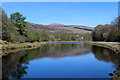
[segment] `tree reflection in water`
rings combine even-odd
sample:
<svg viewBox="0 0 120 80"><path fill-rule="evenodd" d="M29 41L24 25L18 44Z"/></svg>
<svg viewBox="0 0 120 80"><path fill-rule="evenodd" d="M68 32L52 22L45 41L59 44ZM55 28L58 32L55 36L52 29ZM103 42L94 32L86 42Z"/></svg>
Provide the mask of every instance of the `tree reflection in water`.
<svg viewBox="0 0 120 80"><path fill-rule="evenodd" d="M90 48L92 47L85 44L68 44L58 45L52 44L50 45L45 45L39 48L30 50L21 51L14 53L10 53L9 55L5 56L2 57L2 64L3 62L2 68L3 72L2 70L3 74L2 75L3 79L7 80L7 79L11 78L18 79L22 79L20 78L24 77L25 74L27 74L26 70L28 67L29 61L35 59L46 57L57 58L68 56L73 56L86 54L91 51L90 50Z"/></svg>
<svg viewBox="0 0 120 80"><path fill-rule="evenodd" d="M91 46L87 44L56 44L58 45L54 44L48 44L50 45L45 45L39 48L30 50L26 50L13 53L8 54L7 56L3 56L2 59L2 64L3 62L2 69L3 71L2 76L4 80L6 80L10 78L16 79L20 79L24 77L25 74L27 74L26 69L28 69L29 62L32 60L46 57L53 58L59 58L69 56L83 55L87 54L91 52ZM119 70L120 56L112 51L104 48L94 46L93 45L92 50L95 56L98 60L102 60L108 62L112 62L115 66L116 70Z"/></svg>
<svg viewBox="0 0 120 80"><path fill-rule="evenodd" d="M120 77L120 54L118 54L113 51L106 48L99 47L95 46L92 46L92 50L95 56L98 60L108 62L112 62L114 67L115 67L116 71L113 71L113 73L109 73L109 75L115 77L113 76L119 77ZM117 75L118 76L116 76L116 75Z"/></svg>
<svg viewBox="0 0 120 80"><path fill-rule="evenodd" d="M7 80L12 77L14 79L22 79L20 78L24 76L24 74L26 74L28 73L24 70L28 68L27 65L27 61L26 63L23 58L23 61L22 58L26 57L25 56L24 53L26 52L24 51L20 51L22 52L17 52L16 56L15 54L10 54L7 56L2 57L2 78L3 80Z"/></svg>

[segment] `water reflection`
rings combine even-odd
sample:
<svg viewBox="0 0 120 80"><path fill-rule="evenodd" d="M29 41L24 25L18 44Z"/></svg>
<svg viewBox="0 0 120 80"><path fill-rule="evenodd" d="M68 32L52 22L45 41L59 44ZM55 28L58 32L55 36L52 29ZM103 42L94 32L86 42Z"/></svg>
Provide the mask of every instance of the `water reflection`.
<svg viewBox="0 0 120 80"><path fill-rule="evenodd" d="M6 80L10 78L11 77L15 79L21 79L22 76L23 78L23 75L27 73L25 70L25 69L29 68L25 65L22 65L22 63L27 64L25 60L23 59L25 56L25 51L20 51L22 52L17 52L17 54L10 54L7 56L2 57L2 64L3 62L2 67L2 76L3 80Z"/></svg>
<svg viewBox="0 0 120 80"><path fill-rule="evenodd" d="M96 58L101 61L110 62L112 62L114 67L115 67L116 71L113 71L113 73L109 73L109 75L114 77L115 72L117 75L117 77L120 77L120 54L118 54L111 50L105 48L94 46L92 48L93 54L94 52L95 58ZM116 80L117 80L117 79L116 78Z"/></svg>
<svg viewBox="0 0 120 80"><path fill-rule="evenodd" d="M36 49L21 51L15 53L11 53L7 56L3 56L2 59L3 64L2 67L3 72L2 75L3 79L8 80L6 79L12 78L17 79L21 79L26 74L27 74L26 68L27 70L28 68L29 62L32 60L43 58L45 57L50 58L56 59L65 57L73 56L77 56L86 55L90 53L92 51L97 60L108 62L112 62L117 71L119 69L120 61L120 56L115 53L114 52L107 49L106 49L99 47L93 46L92 48L90 45L86 44L48 44L50 45L45 45L42 47Z"/></svg>
<svg viewBox="0 0 120 80"><path fill-rule="evenodd" d="M94 47L93 45L92 50L96 58L101 61L109 62L116 63L114 64L120 63L120 55L115 53L115 52L106 48L99 47L95 46Z"/></svg>

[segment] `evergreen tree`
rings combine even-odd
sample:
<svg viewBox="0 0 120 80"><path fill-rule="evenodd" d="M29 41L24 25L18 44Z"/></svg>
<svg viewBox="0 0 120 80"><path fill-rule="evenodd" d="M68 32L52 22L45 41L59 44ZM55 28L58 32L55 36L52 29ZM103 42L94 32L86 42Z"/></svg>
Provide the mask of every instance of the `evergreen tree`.
<svg viewBox="0 0 120 80"><path fill-rule="evenodd" d="M10 15L11 22L17 26L19 30L19 32L21 35L25 35L25 33L27 29L26 27L27 23L28 22L25 22L26 17L25 17L21 14L18 12L14 13Z"/></svg>

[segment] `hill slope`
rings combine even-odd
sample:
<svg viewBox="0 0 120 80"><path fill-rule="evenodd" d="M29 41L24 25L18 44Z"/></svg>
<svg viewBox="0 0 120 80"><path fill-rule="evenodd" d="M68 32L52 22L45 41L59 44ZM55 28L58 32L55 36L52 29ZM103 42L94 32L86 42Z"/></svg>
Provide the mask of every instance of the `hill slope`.
<svg viewBox="0 0 120 80"><path fill-rule="evenodd" d="M93 29L94 28L86 27L87 26L71 25L57 24L53 24L45 25L35 24L27 22L28 23L27 26L25 26L23 30L24 34L25 35L21 34L20 35L19 27L12 22L11 19L8 18L4 11L3 12L1 16L2 16L2 26L1 25L0 27L2 27L2 36L2 40L5 40L9 42L37 42L52 41L71 41L86 40L91 40L91 33Z"/></svg>
<svg viewBox="0 0 120 80"><path fill-rule="evenodd" d="M19 34L18 29L11 21L7 16L3 10L2 12L2 16L1 14L2 20L1 19L2 23L0 27L2 28L2 38L1 36L2 40L11 41L15 41L24 42L25 41L24 37Z"/></svg>
<svg viewBox="0 0 120 80"><path fill-rule="evenodd" d="M68 25L53 23L55 24L44 25L38 24L28 23L28 27L34 29L46 30L55 32L58 31L64 31L70 33L76 33L80 34L91 33L91 31L92 31L95 29L90 27L78 25Z"/></svg>

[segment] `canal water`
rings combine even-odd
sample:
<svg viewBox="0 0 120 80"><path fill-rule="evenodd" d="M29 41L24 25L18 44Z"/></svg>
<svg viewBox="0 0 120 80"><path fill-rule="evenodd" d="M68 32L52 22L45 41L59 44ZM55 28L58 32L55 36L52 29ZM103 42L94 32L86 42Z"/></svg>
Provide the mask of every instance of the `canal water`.
<svg viewBox="0 0 120 80"><path fill-rule="evenodd" d="M81 42L83 43L77 42L71 42L66 43L64 42L62 43L50 43L39 48L35 49L28 50L24 50L17 52L11 53L6 56L3 56L2 59L2 76L4 80L11 79L31 78L110 78L112 77L108 74L112 73L118 69L118 65L120 65L120 56L114 52L108 49L100 47L88 45L87 43Z"/></svg>

